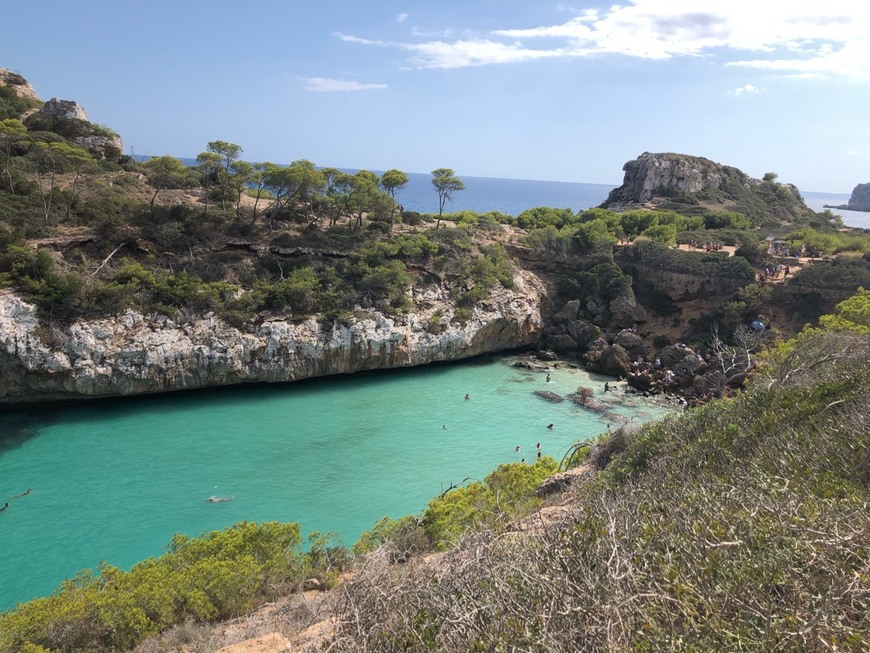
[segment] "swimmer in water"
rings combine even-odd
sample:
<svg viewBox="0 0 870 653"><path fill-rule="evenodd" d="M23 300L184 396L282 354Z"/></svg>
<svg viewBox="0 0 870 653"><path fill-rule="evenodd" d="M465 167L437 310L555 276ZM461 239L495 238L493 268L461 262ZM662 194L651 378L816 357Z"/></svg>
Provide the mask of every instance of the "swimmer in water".
<svg viewBox="0 0 870 653"><path fill-rule="evenodd" d="M6 510L10 507L10 505L7 501L3 507L0 507L0 512L2 512Z"/></svg>
<svg viewBox="0 0 870 653"><path fill-rule="evenodd" d="M551 424L548 424L547 428L551 430L554 428L554 424L553 423L549 423Z"/></svg>
<svg viewBox="0 0 870 653"><path fill-rule="evenodd" d="M547 374L546 378L546 382L551 382L551 376L548 372Z"/></svg>
<svg viewBox="0 0 870 653"><path fill-rule="evenodd" d="M442 429L444 430L448 430L448 426L446 425L442 425Z"/></svg>
<svg viewBox="0 0 870 653"><path fill-rule="evenodd" d="M211 503L228 502L234 500L234 496L226 497L212 496L204 501Z"/></svg>
<svg viewBox="0 0 870 653"><path fill-rule="evenodd" d="M27 490L23 492L9 497L11 499L19 498L30 494L32 490L29 487Z"/></svg>
<svg viewBox="0 0 870 653"><path fill-rule="evenodd" d="M470 400L470 394L465 394L465 400Z"/></svg>

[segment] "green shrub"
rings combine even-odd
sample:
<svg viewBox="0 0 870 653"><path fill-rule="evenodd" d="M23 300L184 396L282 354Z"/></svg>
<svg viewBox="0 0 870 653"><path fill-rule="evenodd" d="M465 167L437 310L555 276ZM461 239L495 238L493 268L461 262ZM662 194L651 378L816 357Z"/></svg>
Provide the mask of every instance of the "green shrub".
<svg viewBox="0 0 870 653"><path fill-rule="evenodd" d="M243 522L225 530L208 533L195 538L176 534L163 556L138 563L128 572L104 564L95 575L87 571L66 582L51 596L30 601L0 616L0 651L17 651L28 645L66 651L99 648L129 650L147 637L190 618L207 621L234 617L243 614L290 584L301 581L306 562L301 553L298 524L256 523Z"/></svg>
<svg viewBox="0 0 870 653"><path fill-rule="evenodd" d="M453 316L452 321L460 324L464 324L468 322L473 318L473 314L470 308L460 306L455 309Z"/></svg>
<svg viewBox="0 0 870 653"><path fill-rule="evenodd" d="M430 541L440 549L448 548L456 543L461 535L469 530L495 526L509 518L525 514L541 503L534 493L541 480L558 471L558 464L550 457L537 458L533 464L515 463L501 465L481 482L475 482L454 489L430 501L422 519L422 525Z"/></svg>

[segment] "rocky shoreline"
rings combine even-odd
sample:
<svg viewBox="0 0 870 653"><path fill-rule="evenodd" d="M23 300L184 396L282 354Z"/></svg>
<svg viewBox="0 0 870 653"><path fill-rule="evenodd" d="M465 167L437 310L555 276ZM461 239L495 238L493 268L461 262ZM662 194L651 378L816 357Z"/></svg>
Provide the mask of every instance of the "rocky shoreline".
<svg viewBox="0 0 870 653"><path fill-rule="evenodd" d="M315 316L298 322L277 318L264 321L252 332L241 332L211 313L195 319L182 320L160 315L146 315L132 309L112 318L77 322L47 338L34 306L12 291L0 291L0 404L29 404L101 397L127 396L246 383L290 381L367 370L414 366L437 362L459 360L482 354L515 349L536 343L542 325L541 301L545 294L542 282L533 274L522 272L514 279L514 289L497 288L474 309L471 320L461 323L451 321L454 306L442 293L431 289L414 298L418 310L399 316L388 316L374 310L358 311L353 323L319 322ZM433 332L433 317L437 315L444 315Z"/></svg>

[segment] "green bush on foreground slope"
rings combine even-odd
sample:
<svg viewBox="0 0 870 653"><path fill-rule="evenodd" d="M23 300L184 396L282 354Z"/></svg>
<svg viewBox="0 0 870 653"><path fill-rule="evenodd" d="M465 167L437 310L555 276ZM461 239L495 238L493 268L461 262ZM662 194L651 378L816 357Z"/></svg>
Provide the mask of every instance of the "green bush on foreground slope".
<svg viewBox="0 0 870 653"><path fill-rule="evenodd" d="M126 572L104 563L95 574L88 570L65 582L51 597L34 599L0 615L0 653L23 651L127 650L177 624L188 621L205 622L227 619L245 614L267 600L288 594L310 576L330 582L349 562L349 551L333 545L332 536L311 533L307 549L303 552L298 524L242 522L222 531L208 532L196 538L176 535L163 556L142 561ZM515 463L500 466L482 481L452 490L432 500L421 518L383 519L354 546L356 553L370 553L386 541L403 542L404 554L423 552L454 544L460 535L470 529L497 525L540 504L533 494L540 481L556 471L556 462L547 456L530 465Z"/></svg>
<svg viewBox="0 0 870 653"><path fill-rule="evenodd" d="M481 533L467 538L433 569L371 563L346 593L335 647L345 651L493 651L508 650L547 651L773 651L867 650L870 645L870 479L870 293L861 290L818 330L809 330L773 351L763 372L748 392L733 400L719 401L646 427L623 439L623 447L603 473L577 490L571 522L537 536Z"/></svg>
<svg viewBox="0 0 870 653"><path fill-rule="evenodd" d="M33 646L62 651L99 649L128 650L142 640L186 619L205 620L226 619L244 614L270 596L279 595L311 572L311 556L301 554L298 524L265 523L260 525L243 522L223 531L209 533L194 539L176 535L163 556L138 563L128 573L107 565L100 567L98 576L86 571L67 581L51 597L35 599L0 616L0 652L25 650Z"/></svg>

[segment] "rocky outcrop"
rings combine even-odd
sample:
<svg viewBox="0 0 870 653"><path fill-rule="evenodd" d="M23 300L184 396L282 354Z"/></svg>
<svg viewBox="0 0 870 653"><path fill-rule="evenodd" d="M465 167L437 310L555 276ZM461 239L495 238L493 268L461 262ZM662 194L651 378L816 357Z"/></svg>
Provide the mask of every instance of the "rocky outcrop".
<svg viewBox="0 0 870 653"><path fill-rule="evenodd" d="M608 344L603 341L597 341L584 356L584 360L587 370L600 373L619 378L628 375L630 368L630 360L628 352L621 346L617 344Z"/></svg>
<svg viewBox="0 0 870 653"><path fill-rule="evenodd" d="M827 208L833 208L847 210L870 212L870 182L862 184L858 184L853 190L848 203L843 205L823 205Z"/></svg>
<svg viewBox="0 0 870 653"><path fill-rule="evenodd" d="M37 93L31 84L20 75L4 68L0 68L0 86L10 87L18 97L25 99L37 101L41 101Z"/></svg>
<svg viewBox="0 0 870 653"><path fill-rule="evenodd" d="M43 107L40 111L41 114L53 117L83 120L81 121L90 122L89 116L85 110L74 101L70 100L63 100L56 98L51 98Z"/></svg>
<svg viewBox="0 0 870 653"><path fill-rule="evenodd" d="M601 207L619 211L647 208L652 209L660 207L674 208L674 204L702 205L708 208L742 212L758 223L770 221L791 221L811 218L816 214L804 203L797 186L775 182L775 174L762 180L751 177L735 167L723 165L702 157L671 153L655 153L645 152L636 159L624 164L624 183L612 191Z"/></svg>
<svg viewBox="0 0 870 653"><path fill-rule="evenodd" d="M625 172L623 185L612 191L602 206L618 210L622 207L635 208L646 204L655 197L694 194L706 189L721 189L724 181L723 167L705 158L669 153L660 154L645 152L636 159L625 164L622 170Z"/></svg>
<svg viewBox="0 0 870 653"><path fill-rule="evenodd" d="M116 159L124 150L124 145L122 139L116 135L111 136L101 135L90 135L86 136L75 137L75 142L84 149L94 151L98 153L104 158L112 160Z"/></svg>
<svg viewBox="0 0 870 653"><path fill-rule="evenodd" d="M165 316L141 314L131 309L114 318L74 323L63 332L52 335L52 343L46 342L34 307L10 291L0 291L0 403L22 403L151 393L253 382L282 382L365 370L410 366L461 359L485 353L518 348L536 342L541 325L540 305L545 289L536 276L524 272L515 278L515 289L498 288L473 310L473 318L463 324L448 323L436 334L429 329L433 316L440 313L445 321L453 315L452 305L438 289L429 289L415 296L417 310L394 318L374 311L359 311L353 324L321 323L314 317L298 323L279 318L264 322L252 333L239 331L212 314L183 323Z"/></svg>

